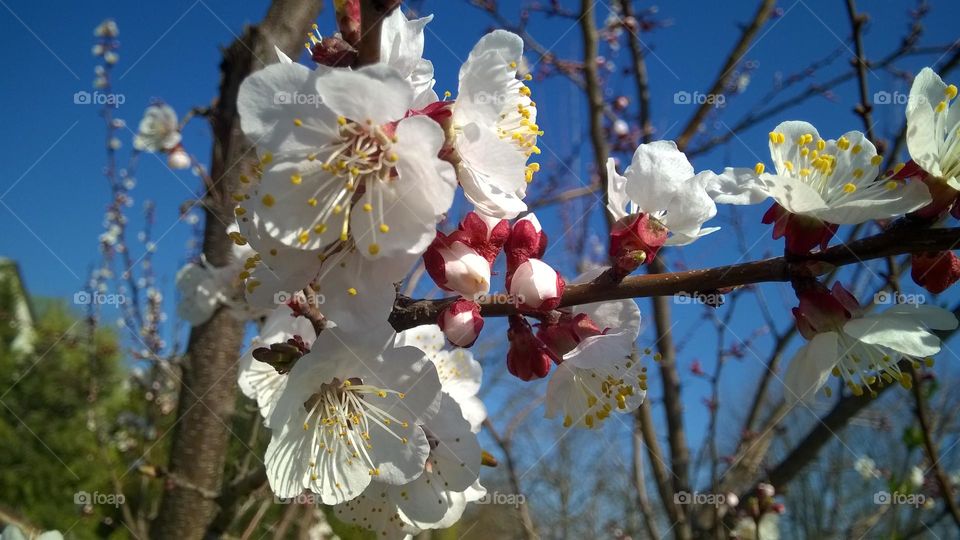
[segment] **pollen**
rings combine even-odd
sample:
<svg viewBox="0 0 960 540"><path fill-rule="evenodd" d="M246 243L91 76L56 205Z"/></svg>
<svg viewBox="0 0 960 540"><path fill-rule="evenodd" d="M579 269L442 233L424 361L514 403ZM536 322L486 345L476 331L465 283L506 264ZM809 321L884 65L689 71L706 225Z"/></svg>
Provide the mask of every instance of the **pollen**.
<svg viewBox="0 0 960 540"><path fill-rule="evenodd" d="M372 212L373 208L371 204L369 203L364 203L362 207L363 211L366 212Z"/></svg>
<svg viewBox="0 0 960 540"><path fill-rule="evenodd" d="M324 224L318 224L313 229L316 234L322 234L327 231L327 226Z"/></svg>
<svg viewBox="0 0 960 540"><path fill-rule="evenodd" d="M376 255L380 252L380 248L378 244L374 243L368 246L368 251L370 255Z"/></svg>
<svg viewBox="0 0 960 540"><path fill-rule="evenodd" d="M517 63L515 62L511 62L510 61L509 66L512 69L516 69L517 67Z"/></svg>
<svg viewBox="0 0 960 540"><path fill-rule="evenodd" d="M899 185L896 181L890 180L885 184L885 188L888 190L892 190L896 189Z"/></svg>
<svg viewBox="0 0 960 540"><path fill-rule="evenodd" d="M854 184L850 183L845 183L842 188L844 192L849 194L854 193L857 189L857 188Z"/></svg>
<svg viewBox="0 0 960 540"><path fill-rule="evenodd" d="M872 157L870 161L871 165L876 166L880 165L881 164L883 160L882 156L878 155Z"/></svg>
<svg viewBox="0 0 960 540"><path fill-rule="evenodd" d="M944 93L947 99L947 100L951 100L955 98L958 94L958 89L956 85L950 84L944 91Z"/></svg>
<svg viewBox="0 0 960 540"><path fill-rule="evenodd" d="M384 224L381 224L379 227L380 232L385 234L389 232L390 229L388 225Z"/></svg>
<svg viewBox="0 0 960 540"><path fill-rule="evenodd" d="M269 152L265 152L261 158L260 161L262 165L265 165L270 163L273 159L273 155Z"/></svg>
<svg viewBox="0 0 960 540"><path fill-rule="evenodd" d="M352 287L351 287L347 289L347 294L351 296L356 296L358 293L357 289Z"/></svg>
<svg viewBox="0 0 960 540"><path fill-rule="evenodd" d="M845 137L840 137L837 141L836 143L838 148L842 150L846 150L850 148L850 144L849 140Z"/></svg>
<svg viewBox="0 0 960 540"><path fill-rule="evenodd" d="M945 112L947 108L947 104L946 101L942 101L937 104L935 110L938 114L939 113Z"/></svg>
<svg viewBox="0 0 960 540"><path fill-rule="evenodd" d="M309 231L302 231L298 237L298 241L302 244L306 244L309 240Z"/></svg>
<svg viewBox="0 0 960 540"><path fill-rule="evenodd" d="M272 207L275 203L275 199L272 195L268 193L263 196L261 200L262 204L268 208Z"/></svg>
<svg viewBox="0 0 960 540"><path fill-rule="evenodd" d="M318 204L318 200L315 198L311 198L307 199L307 204L312 207L316 207Z"/></svg>
<svg viewBox="0 0 960 540"><path fill-rule="evenodd" d="M764 173L765 169L765 165L762 163L757 163L754 168L755 173L759 175Z"/></svg>
<svg viewBox="0 0 960 540"><path fill-rule="evenodd" d="M337 119L337 121L340 126L344 126L347 124L347 120L345 117L341 116L340 115Z"/></svg>
<svg viewBox="0 0 960 540"><path fill-rule="evenodd" d="M298 127L302 126L303 124L302 120L298 118L294 118L296 119L293 119L293 124Z"/></svg>
<svg viewBox="0 0 960 540"><path fill-rule="evenodd" d="M858 168L852 172L853 177L857 179L860 179L863 175L864 173L862 169Z"/></svg>
<svg viewBox="0 0 960 540"><path fill-rule="evenodd" d="M449 99L452 95L452 93L448 90L444 92L444 99Z"/></svg>
<svg viewBox="0 0 960 540"><path fill-rule="evenodd" d="M295 174L291 175L290 180L293 185L300 185L302 182L302 177L298 174Z"/></svg>
<svg viewBox="0 0 960 540"><path fill-rule="evenodd" d="M782 133L776 132L769 132L769 138L770 142L774 144L781 144L785 141L785 137Z"/></svg>
<svg viewBox="0 0 960 540"><path fill-rule="evenodd" d="M853 146L851 149L851 153L855 154L859 154L862 150L862 146L858 144L858 145Z"/></svg>

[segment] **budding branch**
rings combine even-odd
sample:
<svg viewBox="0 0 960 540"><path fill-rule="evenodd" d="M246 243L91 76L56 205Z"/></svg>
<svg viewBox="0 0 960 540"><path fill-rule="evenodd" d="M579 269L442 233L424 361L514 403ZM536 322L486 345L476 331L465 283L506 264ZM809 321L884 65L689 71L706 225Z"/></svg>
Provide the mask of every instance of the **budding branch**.
<svg viewBox="0 0 960 540"><path fill-rule="evenodd" d="M780 257L713 268L667 273L629 276L618 283L602 275L595 281L583 284L568 284L559 307L568 307L602 301L683 294L693 295L714 293L726 289L763 282L786 282L796 277L821 275L836 267L859 263L894 255L952 250L960 243L960 228L936 229L919 229L907 226L899 226L880 234L837 246L803 257ZM457 298L418 300L399 294L389 319L390 323L398 332L425 324L434 324L442 310ZM485 301L479 303L483 317L496 317L520 313L516 306L505 302ZM507 295L490 295L495 298Z"/></svg>

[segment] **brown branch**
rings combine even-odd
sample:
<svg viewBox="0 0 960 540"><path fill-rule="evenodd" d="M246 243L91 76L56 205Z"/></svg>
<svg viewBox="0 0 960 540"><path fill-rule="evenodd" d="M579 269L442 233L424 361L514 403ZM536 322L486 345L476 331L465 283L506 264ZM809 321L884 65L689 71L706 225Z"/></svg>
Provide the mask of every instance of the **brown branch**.
<svg viewBox="0 0 960 540"><path fill-rule="evenodd" d="M625 20L632 21L632 27L624 23L627 30L627 40L633 64L634 79L636 86L636 94L638 101L638 119L641 131L641 143L650 142L653 132L651 122L649 80L642 43L639 37L640 28L634 15L633 4L632 0L620 0L619 4Z"/></svg>
<svg viewBox="0 0 960 540"><path fill-rule="evenodd" d="M857 13L855 0L846 0L846 9L851 25L856 57L852 61L858 81L858 87L860 103L855 106L854 112L860 116L863 122L867 139L877 145L872 115L872 106L870 102L867 75L869 64L865 55L863 42L862 29L868 18L866 14ZM883 149L878 149L878 153L883 153Z"/></svg>
<svg viewBox="0 0 960 540"><path fill-rule="evenodd" d="M483 423L485 429L503 453L505 465L514 495L521 496L519 477L516 471L516 465L513 458L510 439L502 436L497 432L489 418L486 418ZM527 540L534 540L540 538L528 509L527 504L523 503L516 506L523 528L524 535Z"/></svg>
<svg viewBox="0 0 960 540"><path fill-rule="evenodd" d="M635 413L635 429L639 430L646 447L658 494L663 505L672 524L677 521L679 512L678 507L674 499L671 479L665 465L662 451L658 442L656 428L653 420L652 409L649 399L645 399ZM653 538L663 538L660 536L653 536Z"/></svg>
<svg viewBox="0 0 960 540"><path fill-rule="evenodd" d="M739 40L727 58L707 95L718 95L723 94L735 68L745 54L749 51L751 44L759 31L768 20L776 4L776 0L762 0L750 24L745 27ZM686 148L692 138L697 132L701 124L713 106L712 101L707 100L697 108L693 116L687 124L676 141L678 147L682 150Z"/></svg>
<svg viewBox="0 0 960 540"><path fill-rule="evenodd" d="M807 273L818 274L826 273L831 265L837 267L860 263L889 256L929 251L942 251L955 249L960 242L960 228L919 230L908 226L899 226L880 234L829 248L825 251L812 254L805 259L789 261L780 257L726 266L670 273L630 276L616 284L601 279L590 283L568 285L560 304L560 308L602 301L659 296L670 296L680 293L694 294L764 282L788 282L792 275ZM388 320L398 332L424 324L434 324L438 315L454 298L434 300L416 300L400 295ZM501 302L488 301L480 303L482 315L486 317L505 316L519 312L515 306Z"/></svg>
<svg viewBox="0 0 960 540"><path fill-rule="evenodd" d="M636 492L636 503L641 513L643 524L646 529L649 538L662 538L653 511L647 492L646 483L645 466L643 460L644 435L643 430L642 412L638 410L635 415L632 436L632 472L634 488Z"/></svg>
<svg viewBox="0 0 960 540"><path fill-rule="evenodd" d="M609 214L606 209L608 201L607 186L606 162L609 155L609 146L603 124L604 100L597 65L599 35L596 26L594 7L595 2L591 0L582 0L581 5L580 23L582 31L584 56L583 65L586 98L588 103L589 119L589 131L594 157L596 171L600 179L601 193L603 204L603 211L609 222Z"/></svg>
<svg viewBox="0 0 960 540"><path fill-rule="evenodd" d="M240 83L250 73L276 60L275 45L290 53L300 48L302 38L320 10L320 0L273 0L261 25L246 28L242 36L223 51L219 97L210 112L214 138L211 172L215 181L209 203L205 208L204 255L212 265L225 266L232 255L232 241L226 234L226 226L235 220L230 196L238 185L241 169L252 164L256 156L239 127L236 103ZM238 356L243 336L242 324L233 318L228 309L219 309L207 323L191 329L168 468L171 474L208 493L219 493L230 435L228 426L234 413ZM151 537L157 539L201 539L216 511L216 501L194 490L173 484L164 494L158 515L152 525Z"/></svg>
<svg viewBox="0 0 960 540"><path fill-rule="evenodd" d="M952 483L940 464L940 458L936 443L933 439L932 428L922 386L923 381L917 369L911 369L913 381L913 394L915 402L914 412L921 430L925 450L932 470L939 486L945 507L958 527L960 527L960 510L954 497Z"/></svg>

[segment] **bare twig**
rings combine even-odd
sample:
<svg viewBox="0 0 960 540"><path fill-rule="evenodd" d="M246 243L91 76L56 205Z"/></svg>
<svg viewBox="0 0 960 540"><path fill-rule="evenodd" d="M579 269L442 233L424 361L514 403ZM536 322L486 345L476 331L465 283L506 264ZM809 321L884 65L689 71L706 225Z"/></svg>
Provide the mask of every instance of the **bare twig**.
<svg viewBox="0 0 960 540"><path fill-rule="evenodd" d="M921 431L925 450L930 463L930 467L940 488L940 494L947 510L957 526L960 527L960 510L955 499L952 483L940 463L940 457L936 442L933 439L932 428L922 386L923 380L918 370L912 368L911 373L913 380L913 394L915 402L915 407L914 411Z"/></svg>

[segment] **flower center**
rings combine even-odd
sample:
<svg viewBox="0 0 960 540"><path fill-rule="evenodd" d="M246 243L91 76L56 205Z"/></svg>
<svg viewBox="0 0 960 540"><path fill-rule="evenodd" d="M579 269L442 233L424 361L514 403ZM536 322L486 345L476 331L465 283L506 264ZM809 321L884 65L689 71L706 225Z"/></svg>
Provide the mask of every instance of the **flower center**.
<svg viewBox="0 0 960 540"><path fill-rule="evenodd" d="M363 383L360 378L351 378L341 381L335 377L331 382L322 384L319 391L311 396L303 405L308 414L303 426L304 431L314 430L312 451L310 460L311 478L316 480L318 456L326 456L333 459L343 459L347 465L353 465L355 460L367 465L370 475L379 476L379 470L368 452L374 448L369 428L378 426L404 443L408 442L407 438L393 431L392 426L409 427L409 422L397 418L376 404L374 398L386 399L391 394L403 399L403 393Z"/></svg>
<svg viewBox="0 0 960 540"><path fill-rule="evenodd" d="M521 81L515 79L508 86L506 93L507 97L497 125L498 134L503 139L507 139L514 143L518 150L528 157L534 154L540 155L541 151L536 145L537 137L545 134L536 123L536 103L532 101L530 88ZM528 183L532 181L533 174L541 169L538 163L532 163L526 166L525 178ZM528 81L533 78L528 74L523 79ZM510 64L509 69L516 69L516 64Z"/></svg>
<svg viewBox="0 0 960 540"><path fill-rule="evenodd" d="M573 371L573 379L575 383L575 391L567 398L580 402L580 407L567 408L570 410L582 410L584 414L582 421L587 428L593 428L606 419L614 408L625 412L628 408L627 400L637 392L637 388L645 392L647 386L646 368L639 366L639 361L628 358L623 365L617 364L589 369L569 366ZM563 427L570 427L575 421L569 413L564 418Z"/></svg>

